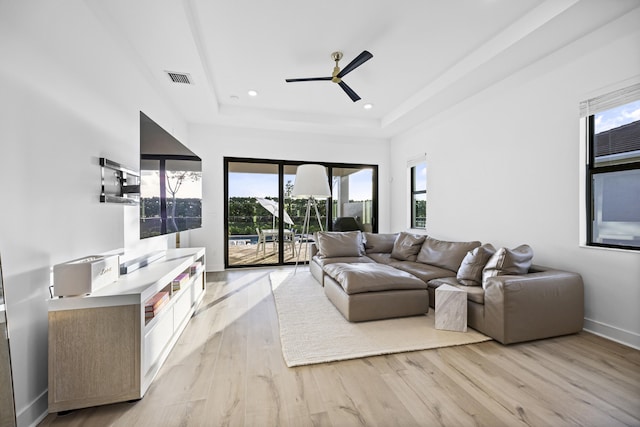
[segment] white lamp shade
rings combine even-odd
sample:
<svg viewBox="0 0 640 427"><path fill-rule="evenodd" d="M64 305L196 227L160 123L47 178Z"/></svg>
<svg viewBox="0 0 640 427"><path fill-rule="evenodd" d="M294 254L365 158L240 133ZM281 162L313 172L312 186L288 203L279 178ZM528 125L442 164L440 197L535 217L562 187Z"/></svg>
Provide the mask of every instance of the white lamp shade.
<svg viewBox="0 0 640 427"><path fill-rule="evenodd" d="M313 164L303 164L298 167L292 192L292 196L321 197L330 198L331 194L325 167L321 165Z"/></svg>

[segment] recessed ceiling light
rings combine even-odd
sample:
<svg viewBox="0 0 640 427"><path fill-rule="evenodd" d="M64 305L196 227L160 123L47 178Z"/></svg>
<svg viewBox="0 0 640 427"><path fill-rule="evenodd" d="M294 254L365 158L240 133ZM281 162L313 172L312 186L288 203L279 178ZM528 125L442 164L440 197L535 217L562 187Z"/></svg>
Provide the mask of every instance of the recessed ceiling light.
<svg viewBox="0 0 640 427"><path fill-rule="evenodd" d="M369 103L365 104L364 103L363 107L365 110L369 110L373 108L373 104Z"/></svg>
<svg viewBox="0 0 640 427"><path fill-rule="evenodd" d="M249 96L254 97L258 95L258 92L254 90L250 90L247 92Z"/></svg>

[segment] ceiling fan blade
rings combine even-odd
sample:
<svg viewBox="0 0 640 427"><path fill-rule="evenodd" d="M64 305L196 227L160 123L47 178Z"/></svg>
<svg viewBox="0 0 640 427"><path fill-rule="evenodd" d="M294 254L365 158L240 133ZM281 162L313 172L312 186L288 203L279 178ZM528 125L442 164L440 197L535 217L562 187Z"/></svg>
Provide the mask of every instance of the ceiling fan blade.
<svg viewBox="0 0 640 427"><path fill-rule="evenodd" d="M361 99L344 81L342 81L338 83L339 85L347 94L352 100L354 102L355 102Z"/></svg>
<svg viewBox="0 0 640 427"><path fill-rule="evenodd" d="M332 80L332 77L315 77L313 78L303 78L291 79L287 79L284 81L289 82L294 82L313 81L328 81Z"/></svg>
<svg viewBox="0 0 640 427"><path fill-rule="evenodd" d="M341 78L373 57L371 53L365 50L353 60L342 69L337 75L337 77Z"/></svg>

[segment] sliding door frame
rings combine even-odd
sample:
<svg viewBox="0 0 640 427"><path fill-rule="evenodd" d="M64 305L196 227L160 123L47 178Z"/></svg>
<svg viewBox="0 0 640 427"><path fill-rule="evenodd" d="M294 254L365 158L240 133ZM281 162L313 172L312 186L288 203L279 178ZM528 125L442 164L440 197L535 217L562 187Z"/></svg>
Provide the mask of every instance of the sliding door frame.
<svg viewBox="0 0 640 427"><path fill-rule="evenodd" d="M284 247L283 243L284 221L278 221L279 236L278 253L278 262L270 264L255 264L229 265L229 204L229 163L250 163L273 164L278 166L278 201L279 218L284 218L284 170L286 166L298 166L311 163L326 166L328 177L333 177L333 168L372 169L372 229L373 233L378 233L378 165L366 164L299 161L233 157L223 157L224 183L223 201L224 211L224 257L225 269L287 265L293 264L293 262L284 262ZM333 198L329 197L326 201L326 217L324 226L325 230L332 231L332 208ZM333 194L333 180L329 178L329 185Z"/></svg>

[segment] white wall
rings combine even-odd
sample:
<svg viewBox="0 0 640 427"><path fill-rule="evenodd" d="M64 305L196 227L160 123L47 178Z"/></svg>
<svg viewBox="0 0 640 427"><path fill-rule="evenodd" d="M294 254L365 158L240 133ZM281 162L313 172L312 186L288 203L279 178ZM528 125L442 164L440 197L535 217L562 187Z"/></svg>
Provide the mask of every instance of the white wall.
<svg viewBox="0 0 640 427"><path fill-rule="evenodd" d="M529 243L535 251L534 263L580 272L585 280L585 328L640 348L640 254L628 252L581 247L579 223L583 209L580 200L584 177L581 172L578 107L580 101L640 78L640 9L533 64L479 94L425 122L416 130L391 140L392 207L391 229L405 229L408 203L406 176L407 160L426 152L428 165L427 180L427 233L441 239L478 240L500 246L514 247L522 243Z"/></svg>
<svg viewBox="0 0 640 427"><path fill-rule="evenodd" d="M203 228L192 231L192 245L207 247L207 271L218 271L224 269L224 247L226 240L224 233L224 184L223 157L236 157L301 161L310 162L336 162L370 164L379 165L379 231L387 231L389 226L388 143L385 139L338 137L286 132L255 130L218 126L192 125L189 130L189 141L194 152L203 159Z"/></svg>
<svg viewBox="0 0 640 427"><path fill-rule="evenodd" d="M139 162L139 110L143 111L179 138L186 136L186 123L166 105L110 35L103 31L100 21L81 0L61 2L36 1L20 2L3 1L0 5L0 201L0 252L2 256L11 344L18 426L31 425L47 413L47 300L51 265L83 256L123 248L130 252L167 247L169 238L161 237L138 243L138 207L99 203L100 181L99 157L103 156L136 168Z"/></svg>

